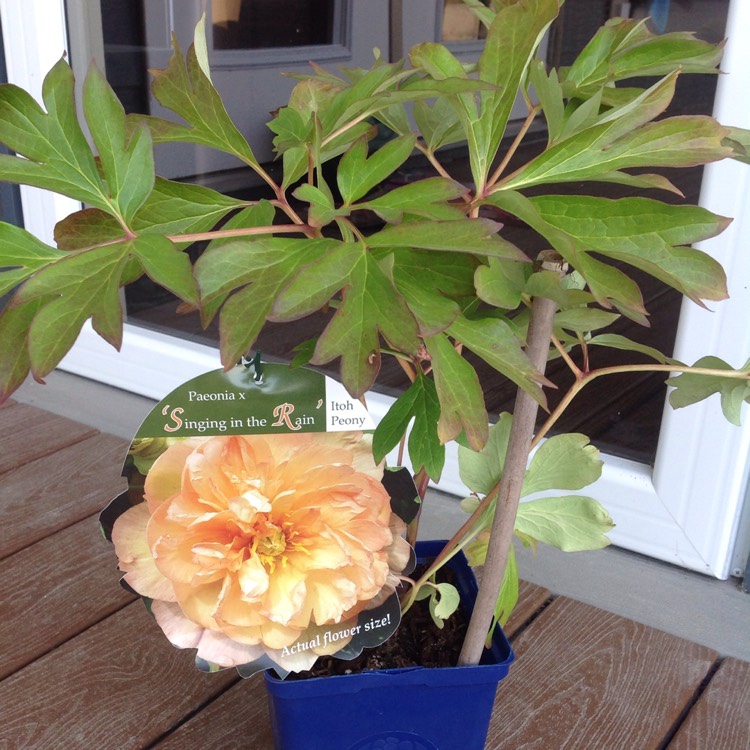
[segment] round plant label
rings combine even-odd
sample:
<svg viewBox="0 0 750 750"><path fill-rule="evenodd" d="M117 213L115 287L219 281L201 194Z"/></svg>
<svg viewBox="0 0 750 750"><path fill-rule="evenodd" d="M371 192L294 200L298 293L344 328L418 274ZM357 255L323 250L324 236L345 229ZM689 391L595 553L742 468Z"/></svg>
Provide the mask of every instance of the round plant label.
<svg viewBox="0 0 750 750"><path fill-rule="evenodd" d="M400 622L400 607L396 592L401 576L411 571L415 556L402 534L420 507L416 489L407 469L388 470L374 462L371 445L372 420L363 404L352 398L339 383L312 370L277 364L212 371L178 386L150 412L133 440L122 470L129 487L100 514L104 534L114 543L124 586L143 597L164 634L176 647L196 649L196 664L206 672L235 666L243 677L272 666L280 675L309 669L322 654L350 659L390 638Z"/></svg>

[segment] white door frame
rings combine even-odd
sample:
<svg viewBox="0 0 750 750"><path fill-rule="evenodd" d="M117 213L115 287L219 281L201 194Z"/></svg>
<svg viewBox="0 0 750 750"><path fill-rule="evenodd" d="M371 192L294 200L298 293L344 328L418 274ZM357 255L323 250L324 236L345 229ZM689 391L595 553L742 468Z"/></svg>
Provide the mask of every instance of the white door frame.
<svg viewBox="0 0 750 750"><path fill-rule="evenodd" d="M666 409L654 468L614 457L607 458L604 475L591 493L603 502L618 524L611 537L620 546L721 578L737 573L737 561L747 555L748 538L735 542L750 469L750 416L746 413L742 428L731 426L722 418L716 396L706 402L676 413ZM750 253L750 167L732 162L724 162L706 167L701 203L719 213L737 218L723 235L700 246L721 261L729 274L731 300L717 305L711 314L689 303L682 311L675 352L677 358L691 363L704 353L716 354L738 367L750 357ZM119 355L87 328L60 368L157 399L188 378L219 366L217 350L127 324L122 350ZM54 64L66 46L64 0L0 0L9 80L38 93L44 72ZM750 28L750 4L745 0L731 0L726 53L722 67L728 74L720 78L715 112L723 123L750 128L750 40L742 38L742 31ZM21 191L26 228L50 243L54 223L78 207L78 203L25 187ZM442 489L462 494L453 453L449 458ZM368 400L376 418L386 411L389 399L376 395Z"/></svg>

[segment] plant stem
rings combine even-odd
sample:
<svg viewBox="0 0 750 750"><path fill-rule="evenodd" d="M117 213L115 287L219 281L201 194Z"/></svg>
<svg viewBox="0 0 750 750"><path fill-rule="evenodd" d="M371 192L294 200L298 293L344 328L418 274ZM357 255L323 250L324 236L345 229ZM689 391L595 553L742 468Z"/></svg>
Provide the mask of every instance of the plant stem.
<svg viewBox="0 0 750 750"><path fill-rule="evenodd" d="M168 235L166 238L173 242L186 242L209 241L216 239L221 239L278 233L297 232L308 233L313 229L306 224L290 224L288 225L273 225L257 227L217 230L188 234Z"/></svg>
<svg viewBox="0 0 750 750"><path fill-rule="evenodd" d="M458 663L460 665L474 665L479 663L487 636L493 623L496 604L503 581L513 535L516 514L520 498L538 406L535 400L520 388L514 406L513 419L503 473L498 488L497 502L479 591ZM541 297L536 297L532 304L526 352L533 366L544 375L556 307L555 301ZM546 269L563 273L561 264L548 261L541 264Z"/></svg>
<svg viewBox="0 0 750 750"><path fill-rule="evenodd" d="M654 365L643 364L639 365L627 365L613 366L591 371L579 376L539 430L534 437L531 444L531 450L538 445L562 415L575 397L583 388L594 380L602 376L629 373L653 373L657 372L676 373L683 373L687 372L697 375L750 380L750 373L742 370L738 371L709 368L699 368L676 364Z"/></svg>
<svg viewBox="0 0 750 750"><path fill-rule="evenodd" d="M486 187L491 188L497 182L515 153L529 129L540 109L540 105L536 105L530 111L520 130L500 163L488 181Z"/></svg>

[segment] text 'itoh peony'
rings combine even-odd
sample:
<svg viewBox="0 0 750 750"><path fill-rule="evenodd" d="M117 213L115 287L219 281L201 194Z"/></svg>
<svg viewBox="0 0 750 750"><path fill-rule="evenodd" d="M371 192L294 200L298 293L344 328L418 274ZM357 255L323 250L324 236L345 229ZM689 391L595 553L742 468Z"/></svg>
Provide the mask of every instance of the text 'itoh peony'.
<svg viewBox="0 0 750 750"><path fill-rule="evenodd" d="M193 437L174 442L154 461L145 481L145 502L129 508L114 524L112 537L126 582L142 596L152 599L152 613L169 640L180 648L197 648L197 658L223 668L247 664L266 655L288 672L310 668L318 655L338 651L347 641L312 648L293 645L316 642L315 635L336 625L337 630L365 609L377 606L393 593L411 549L401 536L405 524L391 512L390 497L381 483L383 468L373 462L369 437L359 433Z"/></svg>

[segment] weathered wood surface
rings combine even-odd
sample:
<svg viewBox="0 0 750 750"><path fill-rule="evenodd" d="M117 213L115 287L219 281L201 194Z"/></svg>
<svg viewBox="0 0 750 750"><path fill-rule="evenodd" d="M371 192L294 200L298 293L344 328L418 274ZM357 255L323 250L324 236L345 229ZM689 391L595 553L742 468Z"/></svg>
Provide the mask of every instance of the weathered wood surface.
<svg viewBox="0 0 750 750"><path fill-rule="evenodd" d="M668 746L668 750L702 750L706 748L725 748L729 750L750 750L750 663L727 657L720 665L717 671L671 742Z"/></svg>
<svg viewBox="0 0 750 750"><path fill-rule="evenodd" d="M5 432L2 457L7 468L0 476L0 502L4 511L0 537L0 750L23 750L57 748L195 750L210 748L273 750L262 676L243 681L232 671L206 676L193 667L192 654L172 649L142 605L119 587L112 548L98 535L97 512L124 487L120 472L126 443L32 408L26 420L16 404L0 409L2 424L16 426L12 441ZM506 627L518 656L509 678L500 685L487 748L605 750L664 748L671 750L750 748L750 664L729 658L717 666L717 654L707 649L523 582L520 603ZM345 750L337 748L303 748L307 750Z"/></svg>

